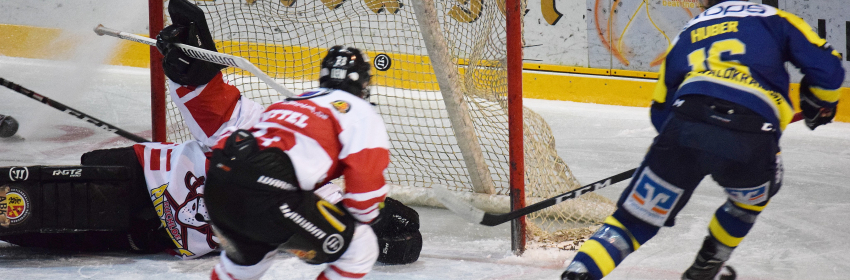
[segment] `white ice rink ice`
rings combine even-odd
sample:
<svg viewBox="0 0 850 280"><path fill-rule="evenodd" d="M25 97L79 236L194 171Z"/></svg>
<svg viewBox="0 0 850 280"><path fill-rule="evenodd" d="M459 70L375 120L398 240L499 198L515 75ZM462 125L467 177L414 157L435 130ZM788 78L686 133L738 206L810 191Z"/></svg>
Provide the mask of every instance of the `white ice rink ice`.
<svg viewBox="0 0 850 280"><path fill-rule="evenodd" d="M785 174L783 188L766 209L729 261L739 273L739 279L762 280L789 279L850 279L850 185L850 123L834 123L810 132L801 122L789 126L782 140ZM506 224L493 228L471 224L443 209L416 207L421 216L424 245L420 260L412 265L392 266L378 265L365 279L557 279L573 252L531 251L520 257L510 254L509 230ZM0 76L126 130L149 138L149 77L146 69L15 58L0 56ZM638 166L655 133L648 119L649 109L526 99L525 104L543 116L553 129L559 154L582 183L588 183ZM5 279L209 279L209 273L219 257L210 256L184 262L168 255L139 255L116 253L91 253L79 254L17 247L0 242L0 278ZM22 125L16 137L0 140L0 166L78 164L81 153L95 149L126 146L132 143L5 88L0 88L0 113L14 116ZM678 216L677 226L664 229L653 239L627 258L607 279L677 279L692 261L707 231L707 225L713 213L725 200L724 192L709 178L699 187L688 205ZM324 266L311 266L281 254L264 279L314 279ZM613 200L617 198L626 183L621 183L598 192Z"/></svg>

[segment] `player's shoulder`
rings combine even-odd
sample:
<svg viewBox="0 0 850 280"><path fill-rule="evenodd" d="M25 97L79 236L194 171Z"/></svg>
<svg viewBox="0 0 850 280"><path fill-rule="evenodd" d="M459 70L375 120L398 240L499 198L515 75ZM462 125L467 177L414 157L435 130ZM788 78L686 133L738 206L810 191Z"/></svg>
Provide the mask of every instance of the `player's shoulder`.
<svg viewBox="0 0 850 280"><path fill-rule="evenodd" d="M298 98L306 98L318 106L330 109L338 118L358 118L367 115L376 115L372 104L366 100L342 90L332 89L320 89L314 92L316 93L308 92ZM293 100L298 100L295 98L290 98Z"/></svg>

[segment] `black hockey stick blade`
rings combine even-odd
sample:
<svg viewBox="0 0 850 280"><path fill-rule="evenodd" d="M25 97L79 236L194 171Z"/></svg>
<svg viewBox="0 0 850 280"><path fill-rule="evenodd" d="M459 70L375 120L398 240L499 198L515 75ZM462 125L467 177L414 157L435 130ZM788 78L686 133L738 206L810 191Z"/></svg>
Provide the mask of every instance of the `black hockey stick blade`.
<svg viewBox="0 0 850 280"><path fill-rule="evenodd" d="M34 92L10 81L0 78L0 84L12 90L27 96L38 101L68 114L72 116L90 123L104 130L111 132L138 143L143 142L150 142L150 141L142 137L126 131L69 107L61 103Z"/></svg>
<svg viewBox="0 0 850 280"><path fill-rule="evenodd" d="M560 203L611 185L631 178L637 168L635 168L595 182L557 196L547 199L526 207L502 214L497 214L487 213L475 207L469 203L459 198L443 186L438 185L432 186L436 197L445 207L469 221L475 223L487 226L495 226Z"/></svg>

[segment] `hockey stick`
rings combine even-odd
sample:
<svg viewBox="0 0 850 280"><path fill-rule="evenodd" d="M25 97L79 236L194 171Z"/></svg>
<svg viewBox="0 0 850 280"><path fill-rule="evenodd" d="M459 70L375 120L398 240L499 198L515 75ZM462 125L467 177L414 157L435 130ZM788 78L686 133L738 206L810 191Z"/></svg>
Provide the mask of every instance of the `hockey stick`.
<svg viewBox="0 0 850 280"><path fill-rule="evenodd" d="M476 223L487 226L495 226L560 203L567 200L573 199L584 194L598 190L631 178L637 168L634 168L584 186L579 188L519 209L503 214L497 214L487 213L462 200L456 196L444 186L435 184L432 188L437 199L447 208L470 222ZM791 123L799 121L803 118L802 113L798 112L792 118Z"/></svg>
<svg viewBox="0 0 850 280"><path fill-rule="evenodd" d="M523 216L577 197L589 192L604 188L610 185L629 179L636 170L635 168L598 181L579 188L508 213L502 214L497 214L487 213L462 200L456 196L444 186L436 185L431 187L434 191L436 198L447 208L471 222L487 226L495 226Z"/></svg>
<svg viewBox="0 0 850 280"><path fill-rule="evenodd" d="M66 113L77 118L88 122L104 130L115 133L130 140L137 142L150 142L149 140L134 134L126 131L88 115L46 97L5 79L0 78L0 84L8 88Z"/></svg>
<svg viewBox="0 0 850 280"><path fill-rule="evenodd" d="M257 77L266 84L286 97L291 97L295 95L292 91L280 85L254 65L249 61L241 57L225 54L178 43L174 44L181 49L189 57L222 65L236 67L240 68L247 71ZM145 44L152 46L156 46L156 40L149 38L125 32L107 28L100 24L93 31L100 36L106 35L122 39Z"/></svg>

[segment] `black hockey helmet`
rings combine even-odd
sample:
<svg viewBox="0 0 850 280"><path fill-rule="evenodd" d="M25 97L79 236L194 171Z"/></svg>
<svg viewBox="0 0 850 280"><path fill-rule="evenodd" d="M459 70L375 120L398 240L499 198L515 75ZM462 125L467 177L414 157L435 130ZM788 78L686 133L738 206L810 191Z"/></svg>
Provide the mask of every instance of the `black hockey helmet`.
<svg viewBox="0 0 850 280"><path fill-rule="evenodd" d="M370 92L371 66L365 54L356 48L337 45L330 48L327 54L322 61L321 66L319 82L321 87L326 88L341 89L364 99L368 99Z"/></svg>
<svg viewBox="0 0 850 280"><path fill-rule="evenodd" d="M15 119L10 116L0 115L0 138L4 138L13 136L17 131L19 127L18 123Z"/></svg>

